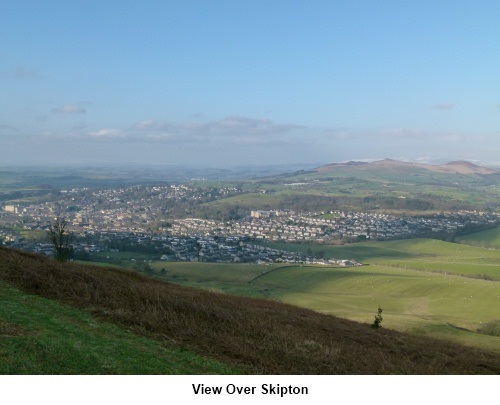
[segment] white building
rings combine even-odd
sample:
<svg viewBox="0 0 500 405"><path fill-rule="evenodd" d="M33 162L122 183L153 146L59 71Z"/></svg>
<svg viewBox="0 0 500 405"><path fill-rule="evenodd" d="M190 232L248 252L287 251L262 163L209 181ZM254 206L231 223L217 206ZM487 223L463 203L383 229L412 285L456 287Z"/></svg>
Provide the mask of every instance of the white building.
<svg viewBox="0 0 500 405"><path fill-rule="evenodd" d="M5 205L4 209L6 212L19 213L19 209L20 209L19 205Z"/></svg>

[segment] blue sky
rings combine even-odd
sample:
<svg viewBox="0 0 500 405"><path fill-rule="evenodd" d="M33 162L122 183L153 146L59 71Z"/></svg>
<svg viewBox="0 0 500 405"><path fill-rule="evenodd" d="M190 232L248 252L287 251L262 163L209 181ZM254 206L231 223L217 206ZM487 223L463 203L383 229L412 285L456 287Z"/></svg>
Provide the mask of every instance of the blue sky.
<svg viewBox="0 0 500 405"><path fill-rule="evenodd" d="M0 0L0 164L135 162L219 166L284 163L324 163L351 160L391 158L435 162L459 159L500 164L500 1L292 1L188 1L90 1L54 1Z"/></svg>

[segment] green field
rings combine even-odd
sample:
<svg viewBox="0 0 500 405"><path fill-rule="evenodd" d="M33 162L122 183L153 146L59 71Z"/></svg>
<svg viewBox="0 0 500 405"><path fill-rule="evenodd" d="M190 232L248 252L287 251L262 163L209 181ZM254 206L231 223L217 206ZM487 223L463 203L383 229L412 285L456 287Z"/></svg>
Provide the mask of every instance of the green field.
<svg viewBox="0 0 500 405"><path fill-rule="evenodd" d="M256 287L269 289L272 297L281 301L364 322L371 323L379 305L384 311L384 326L393 329L433 335L449 335L459 340L474 340L475 343L498 348L498 337L479 335L475 332L484 325L498 320L500 304L500 285L495 282L466 279L461 277L430 274L417 271L402 270L378 266L367 266L355 269L343 270L333 268L303 267L287 268L273 272L259 279L256 283Z"/></svg>
<svg viewBox="0 0 500 405"><path fill-rule="evenodd" d="M307 252L310 248L313 254L323 251L326 258L349 259L354 259L364 264L377 265L402 269L411 269L442 274L457 275L466 277L500 281L500 251L478 247L468 246L431 239L409 239L409 240L357 243L338 246L303 244L267 243L268 246L284 249Z"/></svg>
<svg viewBox="0 0 500 405"><path fill-rule="evenodd" d="M159 254L147 254L135 252L98 252L91 255L91 261L102 261L107 263L130 267L130 263L136 261L140 261L149 260L152 258L157 258Z"/></svg>
<svg viewBox="0 0 500 405"><path fill-rule="evenodd" d="M383 326L402 331L450 339L467 344L500 351L500 339L497 332L500 319L500 251L462 245L427 239L415 239L389 242L372 242L339 246L297 245L285 244L287 250L323 250L326 257L353 258L367 265L349 268L325 266L274 265L268 266L233 264L172 263L163 262L152 265L156 271L163 267L167 272L161 278L182 284L235 294L264 297L371 324L379 306L383 308ZM480 330L489 330L488 334L477 332Z"/></svg>
<svg viewBox="0 0 500 405"><path fill-rule="evenodd" d="M163 279L185 285L207 289L216 292L220 292L257 297L268 296L252 284L253 280L284 266L278 264L270 265L244 264L220 263L173 262L156 262L151 264L155 270L157 275ZM159 272L163 268L167 271L163 277Z"/></svg>
<svg viewBox="0 0 500 405"><path fill-rule="evenodd" d="M138 374L236 374L240 372L216 361L210 360L178 348L169 348L157 341L138 336L118 326L100 321L85 312L65 306L54 301L23 293L0 281L0 374Z"/></svg>
<svg viewBox="0 0 500 405"><path fill-rule="evenodd" d="M490 248L500 249L500 227L491 229L471 234L455 238L457 242L461 243Z"/></svg>

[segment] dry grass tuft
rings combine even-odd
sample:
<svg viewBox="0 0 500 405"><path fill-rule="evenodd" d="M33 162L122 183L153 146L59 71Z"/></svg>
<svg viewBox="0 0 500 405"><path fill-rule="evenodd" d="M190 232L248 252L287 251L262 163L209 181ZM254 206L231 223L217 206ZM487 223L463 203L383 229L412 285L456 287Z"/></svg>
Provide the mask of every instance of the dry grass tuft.
<svg viewBox="0 0 500 405"><path fill-rule="evenodd" d="M19 325L8 322L2 321L0 319L0 338L7 338L26 335L26 333L23 327Z"/></svg>
<svg viewBox="0 0 500 405"><path fill-rule="evenodd" d="M443 341L404 334L385 329L373 330L370 326L317 313L313 311L266 300L225 295L184 287L150 278L129 270L57 262L47 258L0 247L0 278L25 291L89 310L94 314L148 336L153 336L164 341L243 368L249 373L270 374L500 374L500 355Z"/></svg>

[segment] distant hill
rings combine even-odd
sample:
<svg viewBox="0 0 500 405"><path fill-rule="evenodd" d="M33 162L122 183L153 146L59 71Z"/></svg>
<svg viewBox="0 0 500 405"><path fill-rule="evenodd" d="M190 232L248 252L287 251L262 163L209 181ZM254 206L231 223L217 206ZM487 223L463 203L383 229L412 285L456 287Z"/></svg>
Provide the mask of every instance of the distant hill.
<svg viewBox="0 0 500 405"><path fill-rule="evenodd" d="M269 374L500 374L500 357L496 354L439 340L405 334L385 329L374 330L369 325L346 320L269 300L246 298L214 293L160 281L128 270L98 267L73 263L60 263L48 258L0 247L0 279L26 292L61 302L67 305L84 309L101 318L127 328L137 334L158 339L166 346L183 348L237 367L248 373ZM54 361L48 355L46 361Z"/></svg>
<svg viewBox="0 0 500 405"><path fill-rule="evenodd" d="M388 171L386 170L407 172L410 170L418 170L420 169L435 172L461 174L466 175L475 174L486 175L499 173L499 171L491 168L482 167L466 161L455 161L440 165L435 165L401 161L390 159L384 159L379 161L369 162L357 162L351 161L344 163L334 163L319 167L315 170L319 173L333 171L340 168L349 168L354 170L367 171L379 170Z"/></svg>
<svg viewBox="0 0 500 405"><path fill-rule="evenodd" d="M454 161L448 163L444 165L439 165L435 166L428 165L431 171L434 166L434 170L438 171L454 173L465 174L495 174L500 172L493 169L480 166L474 164L466 161Z"/></svg>

